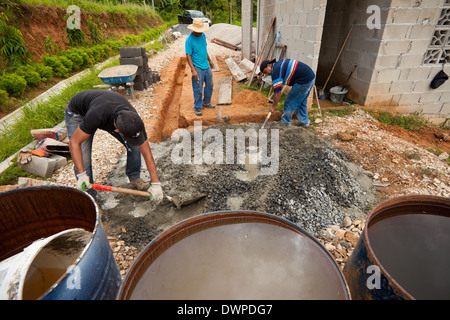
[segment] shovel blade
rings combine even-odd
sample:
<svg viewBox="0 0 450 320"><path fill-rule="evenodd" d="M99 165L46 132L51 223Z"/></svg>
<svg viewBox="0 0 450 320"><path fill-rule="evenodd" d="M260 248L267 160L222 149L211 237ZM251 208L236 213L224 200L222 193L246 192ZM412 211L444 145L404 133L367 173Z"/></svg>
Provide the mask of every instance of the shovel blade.
<svg viewBox="0 0 450 320"><path fill-rule="evenodd" d="M174 198L169 196L165 196L167 200L168 200L171 202L179 209L184 206L186 206L194 203L197 202L207 196L204 194L203 194L187 199Z"/></svg>

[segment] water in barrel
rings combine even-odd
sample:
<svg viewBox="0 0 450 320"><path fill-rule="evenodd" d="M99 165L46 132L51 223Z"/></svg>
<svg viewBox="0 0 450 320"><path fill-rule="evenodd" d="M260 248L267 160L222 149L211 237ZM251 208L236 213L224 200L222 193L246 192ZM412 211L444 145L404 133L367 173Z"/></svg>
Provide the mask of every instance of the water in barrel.
<svg viewBox="0 0 450 320"><path fill-rule="evenodd" d="M450 299L450 217L431 214L403 214L378 221L371 225L368 231L369 240L373 251L380 263L393 279L416 299Z"/></svg>
<svg viewBox="0 0 450 320"><path fill-rule="evenodd" d="M321 246L309 237L298 232L272 224L264 223L236 223L216 226L193 233L168 248L150 265L137 283L130 297L132 299L348 299L345 283L337 266L332 259Z"/></svg>

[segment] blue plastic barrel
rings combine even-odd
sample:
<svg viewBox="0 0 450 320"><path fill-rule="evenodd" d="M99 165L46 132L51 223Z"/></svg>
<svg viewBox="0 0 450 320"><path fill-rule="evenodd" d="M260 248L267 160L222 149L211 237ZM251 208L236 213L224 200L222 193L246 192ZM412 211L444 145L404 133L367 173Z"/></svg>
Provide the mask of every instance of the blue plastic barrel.
<svg viewBox="0 0 450 320"><path fill-rule="evenodd" d="M368 217L364 230L351 256L344 267L344 272L353 300L407 300L450 299L450 198L426 195L411 195L394 198L386 201L374 208Z"/></svg>
<svg viewBox="0 0 450 320"><path fill-rule="evenodd" d="M57 262L70 255L72 250L78 250L74 259L61 274L54 272L56 278L53 283L48 282L46 290L36 294L36 299L47 300L72 300L115 299L121 280L120 272L115 260L100 219L97 205L91 196L86 193L73 188L50 186L19 189L0 194L0 261L4 268L7 262L27 251L29 252L32 245L48 237L52 237L64 231L79 230L87 234L86 241L80 244L81 240L73 237L69 239L64 235L49 242L53 250L49 256L46 265L47 270L52 270L52 261ZM10 299L16 299L22 296L22 292L18 293L10 290ZM27 283L15 283L15 288L26 287ZM37 259L42 252L37 252L34 255ZM36 266L37 272L45 273ZM21 278L32 278L28 275ZM24 299L30 299L25 294Z"/></svg>

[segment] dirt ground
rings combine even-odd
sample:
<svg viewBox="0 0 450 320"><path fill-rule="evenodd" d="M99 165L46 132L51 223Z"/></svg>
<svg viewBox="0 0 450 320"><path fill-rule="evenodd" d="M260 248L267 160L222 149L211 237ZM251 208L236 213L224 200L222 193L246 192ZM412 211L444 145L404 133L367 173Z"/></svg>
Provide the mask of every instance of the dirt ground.
<svg viewBox="0 0 450 320"><path fill-rule="evenodd" d="M170 44L169 49L158 53L149 60L150 67L160 73L162 81L143 91L137 92L137 101L130 100L144 120L164 192L177 200L200 198L195 203L179 208L166 199L158 205L145 198L108 192L99 192L97 200L102 214L102 219L123 276L134 259L157 235L185 219L203 213L227 210L254 210L274 214L292 221L314 236L320 237L321 231L330 226L341 226L345 217L355 220L363 220L375 205L386 199L406 194L427 194L450 197L450 170L444 154L439 156L427 150L427 147L450 153L450 143L436 136L436 129L430 126L416 133L381 124L358 106L355 112L345 117L332 116L325 113L310 128L286 127L279 124L280 113L274 114L266 127L269 155L272 151L278 154L277 161L273 157L270 165L244 163L209 163L204 150L223 151L223 157L226 153L226 130L261 137L260 127L268 112L270 104L260 92L247 89L233 80L233 104L204 110L202 117L196 117L193 111L193 100L189 68L183 54L184 36ZM125 150L106 134L97 133L94 144L94 180L102 184L131 188L125 174ZM216 56L221 71L213 73L214 83L213 103L215 105L222 77L231 76L224 61L229 55L238 59L239 53L208 42L210 53ZM71 163L54 177L55 182L71 186L75 184ZM175 163L182 142L191 141L191 162ZM201 140L203 160L194 164L195 132L203 137L209 134L212 140ZM278 166L273 174L261 174L269 165ZM322 112L335 107L326 101L321 101ZM144 165L140 175L145 181L150 179ZM279 137L278 151L271 139ZM237 142L232 142L233 150L237 156ZM224 144L219 147L213 143L221 140ZM201 121L200 127L193 128L196 121ZM247 146L244 153L249 154L251 149ZM257 150L262 151L261 144L257 144Z"/></svg>

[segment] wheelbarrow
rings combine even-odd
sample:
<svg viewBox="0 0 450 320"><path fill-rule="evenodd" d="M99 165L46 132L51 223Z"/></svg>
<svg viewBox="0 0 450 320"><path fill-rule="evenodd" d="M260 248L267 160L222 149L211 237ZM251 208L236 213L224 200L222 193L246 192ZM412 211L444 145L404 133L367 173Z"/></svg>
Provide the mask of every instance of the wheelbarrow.
<svg viewBox="0 0 450 320"><path fill-rule="evenodd" d="M135 100L134 89L134 80L139 66L133 65L121 65L108 68L101 71L98 76L106 85L98 85L93 87L102 88L107 87L114 91L121 93L120 90L122 86L129 91L130 91L134 101Z"/></svg>

